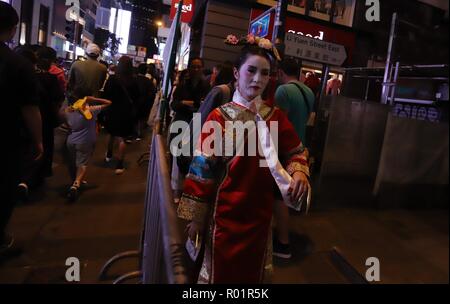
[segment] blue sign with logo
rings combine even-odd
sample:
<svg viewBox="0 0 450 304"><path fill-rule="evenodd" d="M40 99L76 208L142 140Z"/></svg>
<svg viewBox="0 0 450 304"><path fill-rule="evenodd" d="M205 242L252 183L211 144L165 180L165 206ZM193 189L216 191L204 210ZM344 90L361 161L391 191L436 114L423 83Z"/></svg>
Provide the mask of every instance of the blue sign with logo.
<svg viewBox="0 0 450 304"><path fill-rule="evenodd" d="M269 33L269 28L271 17L271 16L270 12L257 19L250 24L250 28L249 33L260 37L266 37Z"/></svg>

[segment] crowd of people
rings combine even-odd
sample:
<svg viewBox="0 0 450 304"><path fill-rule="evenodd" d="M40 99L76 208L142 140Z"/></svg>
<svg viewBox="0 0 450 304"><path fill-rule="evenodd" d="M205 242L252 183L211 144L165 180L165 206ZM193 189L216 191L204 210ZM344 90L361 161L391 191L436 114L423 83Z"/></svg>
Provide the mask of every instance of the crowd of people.
<svg viewBox="0 0 450 304"><path fill-rule="evenodd" d="M0 256L13 246L13 237L5 232L17 198L25 200L30 191L41 186L52 173L55 127L66 137L65 157L72 184L68 186L67 196L70 201L76 201L86 180L89 164L95 150L99 125L103 126L109 137L105 152L105 163L116 159L115 174L124 174L127 142L141 139L160 86L160 78L154 66L143 64L135 67L131 58L124 56L119 59L117 66L111 66L99 61L102 49L91 43L86 50L87 59L75 62L67 73L56 64L56 51L48 47L24 45L12 50L7 45L14 35L19 20L16 12L10 5L0 2L0 88L4 95L4 107L9 115L1 121L1 129L6 131L7 149L2 149L3 157L8 160L5 173L1 178L2 197L7 199L0 206ZM198 262L198 282L208 283L259 282L266 281L271 272L271 254L284 258L291 258L289 235L289 212L283 191L276 182L278 173L269 168L260 166L258 156L243 156L223 157L201 151L189 156L173 156L171 170L172 187L179 217L188 221L187 231L190 239L201 242L201 258ZM234 62L225 62L215 65L210 75L206 76L203 59L197 57L191 58L187 69L176 73L171 85L170 104L172 123L182 121L191 125L194 113L201 113L201 125L214 120L227 133L225 121L254 121L277 122L279 126L279 161L289 175L288 194L292 201L298 201L309 189L308 139L306 135L307 122L314 111L318 84L309 78L306 84L299 81L300 67L296 61L291 59L280 60L275 48L255 43L253 37L243 44L239 58ZM190 138L199 137L200 145L209 134L189 134ZM272 214L275 218L276 229L272 239ZM171 132L169 140L181 134ZM191 145L191 152L197 148Z"/></svg>
<svg viewBox="0 0 450 304"><path fill-rule="evenodd" d="M88 45L86 52L86 60L76 60L68 70L57 64L57 52L50 47L37 45L24 45L11 49L8 45L16 33L19 20L18 14L11 5L0 1L0 85L5 116L1 121L0 127L4 132L5 147L1 149L6 171L1 178L0 231L0 257L6 256L14 247L14 238L5 231L17 201L26 202L32 192L45 185L45 179L53 175L52 168L55 147L55 128L64 139L65 145L61 152L72 182L67 189L67 199L72 202L78 199L81 187L85 186L89 163L96 148L97 134L103 126L109 136L108 144L104 149L106 163L113 159L114 144L118 144L115 173L123 175L125 168L125 160L126 142L142 139L144 129L159 86L159 75L155 66L144 64L135 67L131 58L123 56L115 67L99 60L102 50L95 44Z"/></svg>

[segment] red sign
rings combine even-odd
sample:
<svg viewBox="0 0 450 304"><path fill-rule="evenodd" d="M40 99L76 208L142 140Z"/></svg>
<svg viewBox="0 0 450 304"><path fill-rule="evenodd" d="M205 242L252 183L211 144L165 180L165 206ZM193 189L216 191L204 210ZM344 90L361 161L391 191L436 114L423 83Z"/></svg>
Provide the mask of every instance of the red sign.
<svg viewBox="0 0 450 304"><path fill-rule="evenodd" d="M181 22L188 23L190 23L193 17L194 11L194 0L184 0L183 3L182 9ZM172 21L175 17L179 2L179 0L172 0L171 10L170 14L170 18Z"/></svg>
<svg viewBox="0 0 450 304"><path fill-rule="evenodd" d="M347 54L347 62L351 61L352 53L355 47L355 35L354 33L326 26L320 24L289 16L286 16L286 32L296 33L297 34L341 45L345 47ZM252 9L251 12L250 20L256 20L264 11L260 9ZM273 33L273 20L269 27L269 33Z"/></svg>

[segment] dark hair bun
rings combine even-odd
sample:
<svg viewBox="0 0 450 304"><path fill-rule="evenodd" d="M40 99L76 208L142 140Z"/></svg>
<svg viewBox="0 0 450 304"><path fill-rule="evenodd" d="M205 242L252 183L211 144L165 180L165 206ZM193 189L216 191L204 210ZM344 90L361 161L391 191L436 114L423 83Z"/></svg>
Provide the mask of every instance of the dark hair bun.
<svg viewBox="0 0 450 304"><path fill-rule="evenodd" d="M235 65L239 69L247 60L251 55L255 55L263 57L267 59L271 65L275 62L276 59L271 54L271 52L256 45L247 45L242 48L242 49L239 57Z"/></svg>

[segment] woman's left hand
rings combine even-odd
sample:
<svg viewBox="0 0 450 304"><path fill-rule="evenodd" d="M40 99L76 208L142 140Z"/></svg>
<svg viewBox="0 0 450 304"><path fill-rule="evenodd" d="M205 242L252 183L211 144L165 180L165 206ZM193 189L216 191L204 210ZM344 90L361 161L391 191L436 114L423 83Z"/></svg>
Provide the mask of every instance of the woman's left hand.
<svg viewBox="0 0 450 304"><path fill-rule="evenodd" d="M302 172L298 171L294 173L292 177L293 177L289 190L291 198L291 202L295 202L300 200L300 198L304 192L308 191L309 183L307 176Z"/></svg>

